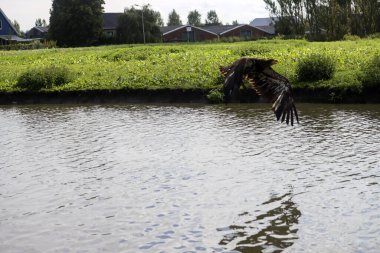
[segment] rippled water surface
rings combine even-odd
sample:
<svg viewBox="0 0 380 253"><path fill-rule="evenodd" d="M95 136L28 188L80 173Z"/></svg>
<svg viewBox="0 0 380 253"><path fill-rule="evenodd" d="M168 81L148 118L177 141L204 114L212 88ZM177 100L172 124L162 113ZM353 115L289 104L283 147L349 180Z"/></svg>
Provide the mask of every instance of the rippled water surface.
<svg viewBox="0 0 380 253"><path fill-rule="evenodd" d="M268 104L217 106L193 105L165 105L43 106L0 106L0 252L252 252L367 252L380 253L380 105L324 105L298 104L302 123L292 128L276 122Z"/></svg>

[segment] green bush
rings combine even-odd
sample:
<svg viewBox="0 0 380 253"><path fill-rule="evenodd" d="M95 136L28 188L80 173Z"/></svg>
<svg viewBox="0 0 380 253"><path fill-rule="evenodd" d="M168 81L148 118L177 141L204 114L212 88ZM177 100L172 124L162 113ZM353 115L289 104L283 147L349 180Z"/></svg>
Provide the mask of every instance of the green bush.
<svg viewBox="0 0 380 253"><path fill-rule="evenodd" d="M20 75L17 81L17 87L29 90L39 90L43 88L47 89L55 86L59 86L67 83L72 80L72 76L68 68L62 67L51 66L46 68L38 69L30 69Z"/></svg>
<svg viewBox="0 0 380 253"><path fill-rule="evenodd" d="M380 33L375 33L370 35L367 37L370 39L379 39L380 37Z"/></svg>
<svg viewBox="0 0 380 253"><path fill-rule="evenodd" d="M348 41L356 41L361 39L359 36L350 34L346 34L345 36L344 34L343 40Z"/></svg>
<svg viewBox="0 0 380 253"><path fill-rule="evenodd" d="M364 89L368 88L370 89L375 87L380 88L380 55L375 55L371 61L363 66L362 71L362 75L360 79L361 79L363 86Z"/></svg>
<svg viewBox="0 0 380 253"><path fill-rule="evenodd" d="M334 60L330 57L324 55L318 54L312 54L307 57L299 61L296 67L296 74L299 81L310 81L327 80L331 79L334 75L336 68L336 64Z"/></svg>
<svg viewBox="0 0 380 253"><path fill-rule="evenodd" d="M44 41L42 42L38 40L36 40L29 43L20 43L4 45L0 45L0 50L8 50L6 51L13 50L26 50L43 49L56 48L56 42L54 41Z"/></svg>
<svg viewBox="0 0 380 253"><path fill-rule="evenodd" d="M224 96L222 92L221 93L220 89L215 89L211 90L207 96L207 99L211 102L209 103L213 103L215 104L223 102L224 98Z"/></svg>

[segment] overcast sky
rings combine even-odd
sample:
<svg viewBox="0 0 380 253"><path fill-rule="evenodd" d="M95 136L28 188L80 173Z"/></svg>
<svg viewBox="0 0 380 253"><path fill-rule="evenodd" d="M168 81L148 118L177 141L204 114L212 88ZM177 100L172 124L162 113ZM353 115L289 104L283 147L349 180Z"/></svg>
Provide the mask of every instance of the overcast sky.
<svg viewBox="0 0 380 253"><path fill-rule="evenodd" d="M198 0L177 0L173 1L163 0L105 0L105 12L123 12L125 7L129 7L135 4L150 4L153 9L160 12L165 24L167 23L168 15L174 8L179 15L183 23L187 23L187 16L190 11L196 9L201 13L203 23L209 10L215 10L223 24L228 23L232 23L232 21L237 20L241 23L248 23L255 18L263 17L267 17L268 13L262 0L216 0L212 1ZM9 19L18 21L21 27L21 30L26 31L33 27L36 19L39 18L49 20L49 11L53 0L0 0L0 7Z"/></svg>

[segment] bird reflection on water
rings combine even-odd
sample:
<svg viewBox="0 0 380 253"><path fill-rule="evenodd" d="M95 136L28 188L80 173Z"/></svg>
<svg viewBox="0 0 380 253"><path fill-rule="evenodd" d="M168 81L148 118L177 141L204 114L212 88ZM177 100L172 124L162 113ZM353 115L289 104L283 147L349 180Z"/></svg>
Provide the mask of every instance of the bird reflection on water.
<svg viewBox="0 0 380 253"><path fill-rule="evenodd" d="M254 211L254 213L246 212L239 214L238 222L225 228L219 228L218 231L226 233L223 238L218 244L224 247L235 252L250 253L273 252L280 252L286 248L290 247L298 239L297 234L298 229L297 226L301 213L297 206L292 200L293 196L291 192L280 196L273 196L267 201L263 203L258 208L267 210L263 212L259 210Z"/></svg>

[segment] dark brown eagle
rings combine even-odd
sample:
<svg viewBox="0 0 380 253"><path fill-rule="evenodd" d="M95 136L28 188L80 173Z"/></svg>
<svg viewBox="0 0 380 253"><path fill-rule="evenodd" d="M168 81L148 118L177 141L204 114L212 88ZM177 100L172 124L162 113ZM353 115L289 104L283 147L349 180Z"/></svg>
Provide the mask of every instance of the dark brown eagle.
<svg viewBox="0 0 380 253"><path fill-rule="evenodd" d="M267 98L273 102L272 110L275 112L276 118L282 122L286 121L287 124L291 123L292 126L294 122L294 117L299 123L298 114L294 102L294 97L289 80L272 69L272 65L278 63L275 59L264 60L266 59L245 58L241 58L233 63L233 64L226 67L220 67L220 70L225 79L224 84L224 89L225 101L228 102L236 92L238 92L241 85L244 85L244 79L247 79L258 95L261 95Z"/></svg>

